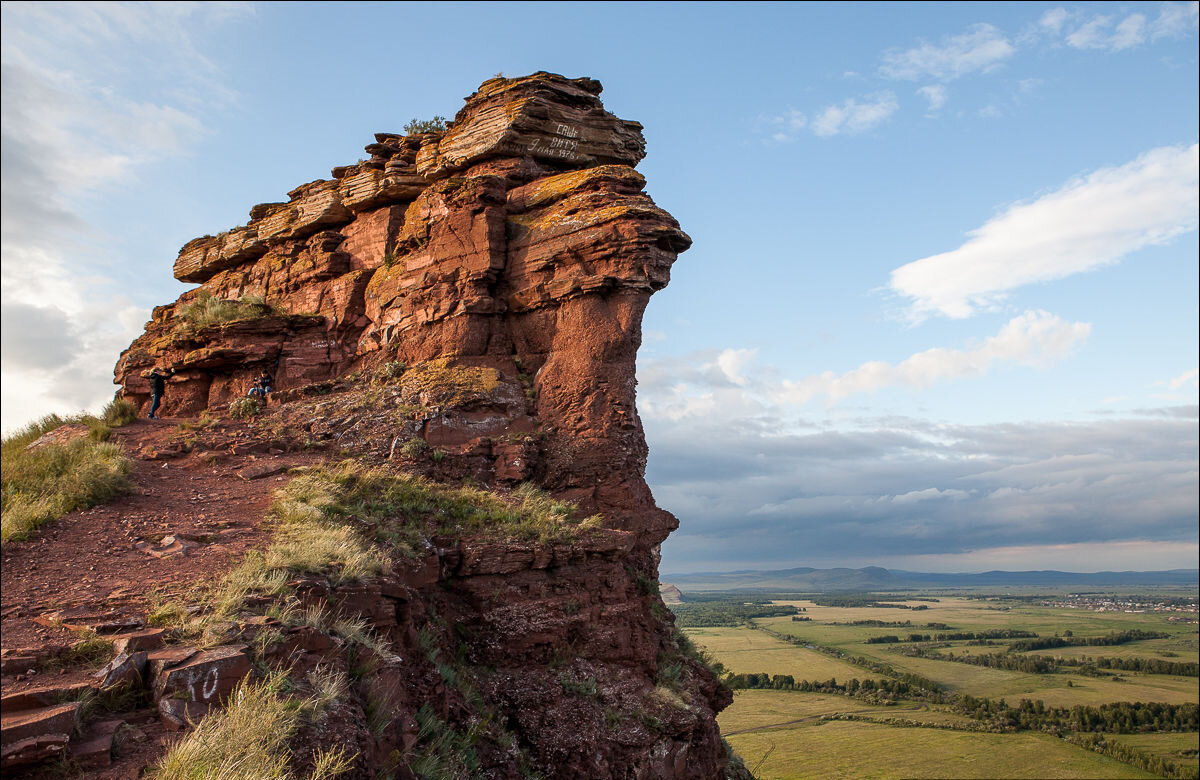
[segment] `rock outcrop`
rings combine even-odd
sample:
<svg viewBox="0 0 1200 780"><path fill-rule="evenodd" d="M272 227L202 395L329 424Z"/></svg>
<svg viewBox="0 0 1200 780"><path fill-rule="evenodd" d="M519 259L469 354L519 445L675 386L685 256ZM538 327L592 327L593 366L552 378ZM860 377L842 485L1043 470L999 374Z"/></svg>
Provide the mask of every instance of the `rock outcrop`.
<svg viewBox="0 0 1200 780"><path fill-rule="evenodd" d="M176 278L201 286L156 310L144 333L122 355L114 374L126 397L147 404L151 367L173 370L160 415L184 416L225 407L243 396L260 371L274 374L272 405L280 423L379 460L403 461L401 444L416 441L441 453L435 476L472 478L477 484L505 488L529 481L602 517L608 535L575 549L485 543L445 546L399 585L371 586L353 610L401 648L414 646L417 629L432 611L460 626L468 657L492 670L482 697L517 736L538 771L560 778L708 778L721 776L727 759L713 717L731 698L703 666L682 656L656 589L658 545L678 523L656 506L643 477L647 450L635 403L635 367L643 312L651 294L667 284L675 257L692 243L673 218L653 203L635 166L646 153L640 125L604 111L598 81L538 73L524 78L488 80L441 133L376 134L365 161L332 169L332 178L301 185L284 202L255 205L246 225L187 243L174 264ZM362 747L366 755L410 741L411 715L429 690L398 676L396 744ZM352 410L325 397L380 377L390 382ZM672 681L688 686L686 697L661 690L662 664L673 664ZM590 697L563 695L573 689L591 690Z"/></svg>

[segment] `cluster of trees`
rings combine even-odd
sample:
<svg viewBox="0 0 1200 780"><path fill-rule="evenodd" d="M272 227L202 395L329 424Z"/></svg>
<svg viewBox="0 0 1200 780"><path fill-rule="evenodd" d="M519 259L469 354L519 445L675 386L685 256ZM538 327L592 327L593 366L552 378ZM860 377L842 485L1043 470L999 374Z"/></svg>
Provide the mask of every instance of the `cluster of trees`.
<svg viewBox="0 0 1200 780"><path fill-rule="evenodd" d="M1032 655L1017 655L996 653L976 655L965 654L957 656L951 651L944 654L928 653L920 648L913 648L909 654L1005 670L1039 674L1045 674L1068 670L1083 674L1099 675L1101 670L1130 671L1144 673L1195 677L1200 675L1200 665L1194 662L1175 662L1152 658L1131 657L1127 658L1113 657L1057 658L1052 656Z"/></svg>
<svg viewBox="0 0 1200 780"><path fill-rule="evenodd" d="M1009 647L1010 652L1022 652L1073 646L1113 646L1141 640L1166 638L1170 635L1164 633L1132 629L1095 637L1072 637L1069 631L1060 637L1042 637L1025 641L1014 642Z"/></svg>
<svg viewBox="0 0 1200 780"><path fill-rule="evenodd" d="M715 601L675 605L672 609L677 619L677 625L684 627L703 627L738 626L747 623L753 618L795 615L798 611L795 606L773 605L764 600L740 600Z"/></svg>
<svg viewBox="0 0 1200 780"><path fill-rule="evenodd" d="M1160 757L1138 750L1120 742L1107 740L1102 734L1063 735L1063 739L1084 748L1113 758L1165 778L1178 778L1182 780L1195 780L1198 776L1197 770L1177 765Z"/></svg>
<svg viewBox="0 0 1200 780"><path fill-rule="evenodd" d="M840 683L835 678L825 681L795 680L793 675L770 675L765 673L727 674L723 682L732 689L767 689L834 694L875 699L916 699L940 702L944 700L943 694L928 687L932 682L915 675L902 675L896 679L869 679L861 681L856 678Z"/></svg>
<svg viewBox="0 0 1200 780"><path fill-rule="evenodd" d="M1012 629L992 629L987 631L977 632L960 632L929 634L911 633L904 639L895 635L871 637L867 640L867 644L873 644L907 642L925 642L936 641L940 642L964 640L986 641L996 639L1031 638L1038 638L1038 634L1028 631Z"/></svg>
<svg viewBox="0 0 1200 780"><path fill-rule="evenodd" d="M955 709L971 718L1007 728L1022 730L1042 730L1057 733L1062 731L1123 733L1182 732L1196 731L1200 724L1200 708L1196 703L1182 704L1123 702L1095 706L1077 705L1070 708L1048 708L1041 700L1033 701L1023 698L1017 707L1008 706L1004 699L997 701L960 694L954 703Z"/></svg>
<svg viewBox="0 0 1200 780"><path fill-rule="evenodd" d="M924 610L928 609L926 603L914 606L898 603L879 601L868 595L818 595L810 597L814 603L821 606L840 607L867 607ZM909 599L911 600L936 601L936 599Z"/></svg>

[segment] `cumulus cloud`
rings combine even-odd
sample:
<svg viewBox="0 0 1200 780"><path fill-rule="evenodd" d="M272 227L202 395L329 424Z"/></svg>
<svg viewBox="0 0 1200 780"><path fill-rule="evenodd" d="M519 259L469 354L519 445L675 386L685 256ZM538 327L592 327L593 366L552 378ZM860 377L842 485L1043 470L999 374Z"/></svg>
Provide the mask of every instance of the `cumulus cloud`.
<svg viewBox="0 0 1200 780"><path fill-rule="evenodd" d="M840 375L827 372L796 381L784 380L772 394L781 403L803 404L818 396L824 396L833 402L857 393L871 392L893 386L923 389L941 381L983 375L993 364L1013 362L1028 365L1044 365L1062 358L1087 338L1091 330L1091 324L1079 322L1070 323L1043 311L1029 311L1009 321L993 336L973 347L965 349L933 348L913 355L896 364L873 360Z"/></svg>
<svg viewBox="0 0 1200 780"><path fill-rule="evenodd" d="M1096 171L1071 181L1059 189L1032 202L1012 205L969 235L969 240L957 249L911 262L891 272L890 287L893 291L912 300L911 313L915 318L937 313L951 318L965 318L1002 300L1009 291L1026 284L1054 280L1116 262L1124 256L1146 246L1165 243L1197 228L1198 194L1198 145L1161 148L1145 153L1128 164Z"/></svg>
<svg viewBox="0 0 1200 780"><path fill-rule="evenodd" d="M1043 368L1067 356L1090 336L1090 323L1069 322L1043 311L1028 311L1006 322L993 336L961 348L936 347L916 353L897 363L873 360L841 374L828 371L799 379L782 378L775 367L756 364L757 351L742 349L708 350L680 358L662 358L643 361L639 367L639 407L644 418L678 421L703 419L715 413L746 418L780 417L786 408L800 408L820 398L829 406L857 394L871 393L895 386L921 390L942 382L981 376L998 366L1021 365Z"/></svg>
<svg viewBox="0 0 1200 780"><path fill-rule="evenodd" d="M205 132L197 110L227 104L232 94L220 83L219 70L192 45L195 30L245 13L248 7L237 4L62 4L5 4L5 33L2 53L3 167L2 298L4 322L3 425L6 430L50 411L69 412L96 405L112 395L111 371L118 354L138 332L150 312L124 294L112 268L124 265L110 255L111 238L84 216L98 195L132 185L143 167L186 152ZM128 85L133 75L144 81L135 99Z"/></svg>
<svg viewBox="0 0 1200 780"><path fill-rule="evenodd" d="M1017 51L1000 30L990 24L976 24L964 33L944 38L939 44L923 43L917 47L905 50L893 50L885 53L879 71L886 78L909 80L931 78L941 81L949 81L977 71L987 72L996 68Z"/></svg>
<svg viewBox="0 0 1200 780"><path fill-rule="evenodd" d="M812 131L818 136L827 137L843 133L854 134L867 131L884 121L899 109L899 105L894 94L890 92L881 92L861 99L849 98L839 104L827 106L817 113L812 122Z"/></svg>

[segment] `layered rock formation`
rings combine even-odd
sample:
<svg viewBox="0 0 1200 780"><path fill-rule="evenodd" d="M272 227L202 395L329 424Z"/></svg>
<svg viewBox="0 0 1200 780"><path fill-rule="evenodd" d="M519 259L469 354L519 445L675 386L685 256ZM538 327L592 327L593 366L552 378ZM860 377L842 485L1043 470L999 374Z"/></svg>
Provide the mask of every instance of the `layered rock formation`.
<svg viewBox="0 0 1200 780"><path fill-rule="evenodd" d="M643 477L647 449L635 405L635 364L642 314L651 294L667 284L673 260L692 243L676 221L643 193L644 179L634 168L646 153L640 125L604 111L598 81L538 73L528 77L485 81L443 133L377 134L365 161L332 169L332 178L299 186L285 202L255 205L247 225L186 243L174 264L177 279L202 285L162 308L117 363L116 382L139 404L149 401L148 369L174 369L161 414L188 415L223 407L242 396L260 370L273 372L277 399L311 417L301 427L312 432L329 422L310 399L381 371L397 378L393 393L374 396L373 409L345 415L352 428L372 413L388 429L361 454L396 460L398 442L419 438L449 457L449 473L500 488L530 481L603 517L608 539L573 551L497 546L439 547L427 580L392 593L368 612L373 624L403 647L414 643L414 629L431 609L472 629L469 657L498 671L484 693L549 777L700 778L721 776L726 759L713 716L730 698L705 669L682 655L656 590L658 546L677 522L656 506ZM688 692L671 717L648 716L657 726L603 728L605 706L563 698L562 663L621 699L620 724L657 689L664 657L683 668ZM396 700L417 707L416 688Z"/></svg>

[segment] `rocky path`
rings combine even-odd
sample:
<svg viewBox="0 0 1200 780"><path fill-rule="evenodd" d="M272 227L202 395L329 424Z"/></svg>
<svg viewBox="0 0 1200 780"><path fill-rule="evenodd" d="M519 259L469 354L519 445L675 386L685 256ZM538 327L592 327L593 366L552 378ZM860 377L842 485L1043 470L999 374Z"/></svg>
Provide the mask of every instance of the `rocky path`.
<svg viewBox="0 0 1200 780"><path fill-rule="evenodd" d="M315 462L320 456L313 453L284 453L234 422L196 430L181 425L185 420L139 420L115 431L112 440L122 445L133 459L132 490L112 502L70 514L40 529L28 540L4 545L0 602L2 645L0 686L3 690L3 741L6 771L21 761L10 755L16 742L25 750L59 756L91 744L90 758L76 759L77 765L97 769L102 777L132 777L166 742L159 712L128 713L126 733L134 735L115 766L106 765L116 726L111 722L94 723L69 746L54 741L79 715L78 692L96 684L94 667L61 661L63 651L93 631L110 638L142 632L151 594L174 595L214 578L240 560L247 549L264 546L269 533L262 523L274 489L284 482L287 467Z"/></svg>

